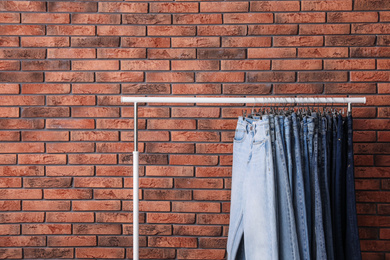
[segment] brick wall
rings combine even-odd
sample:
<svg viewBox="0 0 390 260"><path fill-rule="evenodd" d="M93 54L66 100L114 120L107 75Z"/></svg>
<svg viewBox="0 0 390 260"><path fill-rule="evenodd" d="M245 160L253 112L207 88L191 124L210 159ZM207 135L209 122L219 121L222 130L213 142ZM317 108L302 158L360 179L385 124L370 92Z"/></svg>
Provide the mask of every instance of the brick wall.
<svg viewBox="0 0 390 260"><path fill-rule="evenodd" d="M389 260L390 256L390 6L389 0L267 1L112 1L0 1L0 141L0 258L132 258L132 142L133 108L120 103L120 96L141 95L258 96L367 96L367 105L353 108L356 172L356 183L361 243L364 259ZM167 106L153 104L139 108L141 165L140 240L142 259L224 259L229 215L233 129L243 107L223 104L219 106L186 104Z"/></svg>

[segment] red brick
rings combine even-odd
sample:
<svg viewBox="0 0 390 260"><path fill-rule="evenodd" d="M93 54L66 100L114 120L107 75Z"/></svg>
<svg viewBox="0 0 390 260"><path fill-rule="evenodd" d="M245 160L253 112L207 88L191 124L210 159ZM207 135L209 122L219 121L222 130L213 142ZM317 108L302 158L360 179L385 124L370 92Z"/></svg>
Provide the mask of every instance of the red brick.
<svg viewBox="0 0 390 260"><path fill-rule="evenodd" d="M172 212L194 212L199 213L201 212L218 213L220 212L220 203L216 203L204 202L206 203L200 202L172 202ZM179 188L181 187L177 186L175 187Z"/></svg>
<svg viewBox="0 0 390 260"><path fill-rule="evenodd" d="M331 1L319 0L315 1L309 0L310 1L305 1L301 2L301 10L304 11L351 11L352 9L352 0L337 0Z"/></svg>
<svg viewBox="0 0 390 260"><path fill-rule="evenodd" d="M13 49L3 49L0 53L0 58L7 59L45 59L46 55L44 50L34 49L17 49L11 48Z"/></svg>
<svg viewBox="0 0 390 260"><path fill-rule="evenodd" d="M390 77L390 73L387 71L376 71L358 72L352 71L350 76L350 80L353 81L363 81L367 82L372 81L375 77L375 81L389 81Z"/></svg>
<svg viewBox="0 0 390 260"><path fill-rule="evenodd" d="M222 60L221 63L221 70L269 70L270 68L270 61L268 60Z"/></svg>
<svg viewBox="0 0 390 260"><path fill-rule="evenodd" d="M70 61L59 61L55 60L57 61L22 61L22 69L25 70L70 70Z"/></svg>
<svg viewBox="0 0 390 260"><path fill-rule="evenodd" d="M49 59L53 58L58 59L66 59L77 58L75 59L84 58L84 59L91 58L96 58L96 51L95 49L87 48L74 48L68 49L58 48L54 48L52 49L48 49L48 57Z"/></svg>
<svg viewBox="0 0 390 260"><path fill-rule="evenodd" d="M118 84L73 84L72 87L72 93L77 94L119 94L120 90L120 85ZM107 62L109 61L104 61Z"/></svg>
<svg viewBox="0 0 390 260"><path fill-rule="evenodd" d="M219 84L172 84L172 94L221 94L221 85Z"/></svg>
<svg viewBox="0 0 390 260"><path fill-rule="evenodd" d="M195 36L196 32L196 27L194 26L176 26L178 25L172 26L163 26L158 25L154 26L148 26L147 36ZM198 32L199 35L203 35L201 34Z"/></svg>
<svg viewBox="0 0 390 260"><path fill-rule="evenodd" d="M295 58L297 53L296 48L249 48L248 51L248 57L249 59L258 58ZM314 58L312 54L310 56Z"/></svg>
<svg viewBox="0 0 390 260"><path fill-rule="evenodd" d="M111 58L119 59L122 58L136 58L134 59L141 58L146 58L146 50L144 49L139 48L135 49L128 49L124 48L120 49L111 48L107 49L98 49L97 52L97 58L106 58L104 59Z"/></svg>
<svg viewBox="0 0 390 260"><path fill-rule="evenodd" d="M179 167L171 166L147 166L146 169L146 175L149 176L185 176L189 177L194 175L193 168L194 167L187 167L183 166Z"/></svg>
<svg viewBox="0 0 390 260"><path fill-rule="evenodd" d="M26 199L24 198L33 199L42 199L42 190L38 189L3 189L2 192L2 199L14 199L12 200L19 199Z"/></svg>
<svg viewBox="0 0 390 260"><path fill-rule="evenodd" d="M174 14L173 17L173 24L187 24L185 25L192 24L222 24L222 15L220 14ZM196 39L192 39L195 40L196 42Z"/></svg>
<svg viewBox="0 0 390 260"><path fill-rule="evenodd" d="M275 23L325 23L325 14L324 12L316 13L304 13L300 12L302 13L276 13L275 16Z"/></svg>
<svg viewBox="0 0 390 260"><path fill-rule="evenodd" d="M152 13L193 13L198 12L198 5L200 4L193 2L188 3L182 2L160 3L152 2L151 4L150 2L149 12Z"/></svg>
<svg viewBox="0 0 390 260"><path fill-rule="evenodd" d="M22 94L66 94L70 93L70 84L23 84L22 87Z"/></svg>
<svg viewBox="0 0 390 260"><path fill-rule="evenodd" d="M33 12L46 11L46 4L45 2L37 1L4 1L0 3L0 11L26 11Z"/></svg>
<svg viewBox="0 0 390 260"><path fill-rule="evenodd" d="M353 60L325 60L324 63L324 69L327 70L362 70L367 69L365 70L371 69L375 69L375 60L373 59L363 59L365 60L359 59L355 59Z"/></svg>
<svg viewBox="0 0 390 260"><path fill-rule="evenodd" d="M0 36L0 46L3 47L19 47L19 37L4 37Z"/></svg>
<svg viewBox="0 0 390 260"><path fill-rule="evenodd" d="M96 151L99 153L106 153L125 152L131 151L135 148L133 148L133 143L122 143L118 144L110 143L98 143L96 147ZM143 152L144 148L144 144L140 144L139 143L138 148L140 152Z"/></svg>
<svg viewBox="0 0 390 260"><path fill-rule="evenodd" d="M300 2L298 1L285 1L281 2L277 1L252 1L250 7L250 11L253 12L275 12L282 11L280 12L293 11L300 11Z"/></svg>
<svg viewBox="0 0 390 260"><path fill-rule="evenodd" d="M112 154L69 154L68 156L69 164L116 164L117 160L116 155Z"/></svg>
<svg viewBox="0 0 390 260"><path fill-rule="evenodd" d="M0 119L0 128L5 129L19 129L17 130L24 129L43 129L44 127L44 120L42 119Z"/></svg>
<svg viewBox="0 0 390 260"><path fill-rule="evenodd" d="M148 58L153 59L194 59L196 56L196 50L194 49L148 49Z"/></svg>
<svg viewBox="0 0 390 260"><path fill-rule="evenodd" d="M1 234L4 235L20 235L20 225L4 225L4 223L0 229Z"/></svg>
<svg viewBox="0 0 390 260"><path fill-rule="evenodd" d="M223 17L224 19L224 23L227 24L231 23L232 24L238 24L259 23L273 23L273 16L272 14L264 13L225 13ZM221 3L217 3L215 4L219 4Z"/></svg>
<svg viewBox="0 0 390 260"><path fill-rule="evenodd" d="M380 181L378 180L356 180L355 183L355 189L358 190L378 190L380 187Z"/></svg>
<svg viewBox="0 0 390 260"><path fill-rule="evenodd" d="M147 213L148 224L149 223L166 223L185 224L194 224L195 222L195 214L185 213L162 213L158 212L160 213Z"/></svg>
<svg viewBox="0 0 390 260"><path fill-rule="evenodd" d="M223 37L222 40L222 47L270 47L271 45L271 37L254 37L247 36L243 37Z"/></svg>
<svg viewBox="0 0 390 260"><path fill-rule="evenodd" d="M92 72L46 72L45 75L45 80L48 82L93 82L94 80L94 73Z"/></svg>
<svg viewBox="0 0 390 260"><path fill-rule="evenodd" d="M171 178L141 178L140 181L140 187L143 188L172 188L173 186L173 179ZM132 188L133 186L133 179L131 178L126 178L125 181L124 187L128 187Z"/></svg>
<svg viewBox="0 0 390 260"><path fill-rule="evenodd" d="M390 243L389 241L377 240L379 241L367 240L366 241L362 241L361 246L361 250L364 251L385 251L390 247Z"/></svg>
<svg viewBox="0 0 390 260"><path fill-rule="evenodd" d="M172 43L172 47L201 47L199 48L208 47L219 47L220 45L220 41L219 37L194 37L196 38L190 37L175 37L171 38Z"/></svg>
<svg viewBox="0 0 390 260"><path fill-rule="evenodd" d="M296 25L248 25L248 35L294 35L298 34L298 26ZM305 25L301 25L299 26L303 26Z"/></svg>
<svg viewBox="0 0 390 260"><path fill-rule="evenodd" d="M347 81L348 79L348 72L340 72L342 71L332 72L323 71L319 72L298 72L298 81L301 82L320 82L339 81Z"/></svg>
<svg viewBox="0 0 390 260"><path fill-rule="evenodd" d="M49 2L48 5L48 11L51 12L96 12L97 10L97 3L89 2L81 2L77 3L65 2L55 1L57 2Z"/></svg>
<svg viewBox="0 0 390 260"><path fill-rule="evenodd" d="M21 37L21 46L26 47L69 47L70 45L69 37L50 37L47 36L43 37Z"/></svg>
<svg viewBox="0 0 390 260"><path fill-rule="evenodd" d="M203 36L231 36L246 35L247 33L247 26L243 25L201 25L203 26L198 26L198 35Z"/></svg>
<svg viewBox="0 0 390 260"><path fill-rule="evenodd" d="M19 84L0 84L0 94L19 94Z"/></svg>
<svg viewBox="0 0 390 260"><path fill-rule="evenodd" d="M95 97L91 96L83 95L70 95L68 96L49 96L47 101L47 105L52 106L89 106L94 105L96 104Z"/></svg>
<svg viewBox="0 0 390 260"><path fill-rule="evenodd" d="M66 164L66 155L58 155L38 154L33 154L29 155L25 154L20 154L18 158L19 165L20 164Z"/></svg>
<svg viewBox="0 0 390 260"><path fill-rule="evenodd" d="M95 147L93 143L88 143L82 142L84 143L77 143L73 142L71 143L47 143L46 146L46 152L49 153L89 153L94 152Z"/></svg>
<svg viewBox="0 0 390 260"><path fill-rule="evenodd" d="M150 24L171 24L171 15L169 14L123 14L122 17L123 24L143 24L141 25Z"/></svg>
<svg viewBox="0 0 390 260"><path fill-rule="evenodd" d="M193 200L204 200L217 201L221 200L221 201L225 200L226 201L230 200L230 190L194 190L193 193Z"/></svg>
<svg viewBox="0 0 390 260"><path fill-rule="evenodd" d="M44 144L42 143L6 143L2 142L0 145L0 153L40 153L44 152Z"/></svg>
<svg viewBox="0 0 390 260"><path fill-rule="evenodd" d="M47 25L47 35L53 35L80 36L84 35L91 36L95 35L95 26L87 25Z"/></svg>
<svg viewBox="0 0 390 260"><path fill-rule="evenodd" d="M91 190L81 189L48 189L44 191L44 198L47 199L65 199L63 198L75 200L76 199L91 199L92 197L92 192Z"/></svg>
<svg viewBox="0 0 390 260"><path fill-rule="evenodd" d="M70 201L41 201L43 200L37 201L32 200L30 201L26 201L26 200L22 202L23 208L23 210L30 211L69 211L70 209Z"/></svg>
<svg viewBox="0 0 390 260"><path fill-rule="evenodd" d="M201 59L245 59L246 55L245 51L242 49L202 49L198 50L198 58Z"/></svg>
<svg viewBox="0 0 390 260"><path fill-rule="evenodd" d="M68 117L70 116L70 112L69 108L55 107L56 108L40 107L27 107L22 110L22 117Z"/></svg>
<svg viewBox="0 0 390 260"><path fill-rule="evenodd" d="M140 248L140 249L139 253L141 258L148 259L155 259L153 258L160 259L171 259L175 258L176 254L176 253L175 249L168 249L150 248ZM132 248L129 248L128 250L127 248L127 255L133 255Z"/></svg>
<svg viewBox="0 0 390 260"><path fill-rule="evenodd" d="M0 70L4 71L19 70L20 70L20 62L18 61L0 61Z"/></svg>
<svg viewBox="0 0 390 260"><path fill-rule="evenodd" d="M34 23L51 24L49 23L63 24L70 23L70 15L68 14L38 13L22 13L21 20L22 23Z"/></svg>
<svg viewBox="0 0 390 260"><path fill-rule="evenodd" d="M123 60L125 61L121 61L121 70L169 70L169 61L147 60Z"/></svg>
<svg viewBox="0 0 390 260"><path fill-rule="evenodd" d="M133 124L133 120L127 119L98 119L97 121L96 128L99 129L132 129ZM139 119L138 121L139 125L138 128L141 129L145 129L145 121Z"/></svg>
<svg viewBox="0 0 390 260"><path fill-rule="evenodd" d="M0 183L0 187L5 188L21 188L22 185L21 178L4 178L3 176L2 181L2 183ZM14 157L14 165L16 162L16 157ZM2 155L0 158L3 157ZM5 156L7 156L6 154Z"/></svg>
<svg viewBox="0 0 390 260"><path fill-rule="evenodd" d="M43 73L41 72L0 72L0 81L5 82L43 82Z"/></svg>
<svg viewBox="0 0 390 260"><path fill-rule="evenodd" d="M77 236L71 235L73 236L49 236L48 239L48 246L53 247L62 246L60 247L66 246L70 246L74 247L81 246L96 246L97 244L97 240L96 236Z"/></svg>
<svg viewBox="0 0 390 260"><path fill-rule="evenodd" d="M102 36L110 35L119 36L145 36L146 34L146 27L144 26L133 26L125 25L121 26L109 25L100 25L102 26L97 26L97 35Z"/></svg>
<svg viewBox="0 0 390 260"><path fill-rule="evenodd" d="M123 258L125 254L125 252L124 248L99 248L93 247L95 248L78 248L77 247L75 256L78 258L95 258L93 259L100 258L108 258L112 259L119 258Z"/></svg>
<svg viewBox="0 0 390 260"><path fill-rule="evenodd" d="M87 61L72 61L72 70L95 70L93 71L102 70L118 70L119 68L119 61L113 60L107 60L101 61L93 60L89 60Z"/></svg>
<svg viewBox="0 0 390 260"><path fill-rule="evenodd" d="M128 166L96 166L96 176L130 176L130 173L132 173L132 167ZM140 170L139 168L139 173L140 175L144 175L142 169L143 169L142 166Z"/></svg>
<svg viewBox="0 0 390 260"><path fill-rule="evenodd" d="M300 34L305 35L313 35L334 34L349 34L350 32L350 28L349 24L330 24L312 25L308 25L302 24L304 25L300 25Z"/></svg>
<svg viewBox="0 0 390 260"><path fill-rule="evenodd" d="M390 166L390 156L386 155L376 155L375 158L375 165L378 166Z"/></svg>
<svg viewBox="0 0 390 260"><path fill-rule="evenodd" d="M328 83L330 84L325 84L325 93L332 94L346 94L346 93L350 94L354 93L358 94L367 93L376 93L376 84L374 83Z"/></svg>
<svg viewBox="0 0 390 260"><path fill-rule="evenodd" d="M327 15L327 22L330 23L356 23L361 22L359 23L370 22L377 22L378 20L378 13L376 12L328 12Z"/></svg>
<svg viewBox="0 0 390 260"><path fill-rule="evenodd" d="M77 222L75 223L82 222L94 222L94 213L90 212L85 213L73 212L47 212L46 215L46 222L63 222L70 223ZM66 241L63 241L59 243L63 244L60 246L66 246ZM50 245L51 239L49 238L48 244ZM54 236L50 238L54 239ZM52 244L52 246L56 246L54 245Z"/></svg>
<svg viewBox="0 0 390 260"><path fill-rule="evenodd" d="M351 57L390 57L390 47L354 47L352 48L351 49Z"/></svg>
<svg viewBox="0 0 390 260"><path fill-rule="evenodd" d="M173 235L194 236L221 236L222 232L222 227L220 226L186 226L174 225L173 228Z"/></svg>
<svg viewBox="0 0 390 260"><path fill-rule="evenodd" d="M390 84L386 83L378 83L378 93L383 94L389 94L390 92Z"/></svg>
<svg viewBox="0 0 390 260"><path fill-rule="evenodd" d="M37 222L44 222L44 213L42 212L35 212L37 213L31 212L27 212L29 213L23 212L18 212L16 213L0 213L0 217L2 221L2 224L7 223L25 223L32 222L30 223ZM24 246L26 245L21 245Z"/></svg>
<svg viewBox="0 0 390 260"><path fill-rule="evenodd" d="M381 142L390 142L390 131L380 131L382 132L378 132L378 141Z"/></svg>
<svg viewBox="0 0 390 260"><path fill-rule="evenodd" d="M354 10L390 10L390 4L388 1L382 0L370 0L366 1L360 0L356 0L354 3Z"/></svg>
<svg viewBox="0 0 390 260"><path fill-rule="evenodd" d="M0 110L0 116L1 118L14 117L19 117L19 109L15 107L1 107Z"/></svg>
<svg viewBox="0 0 390 260"><path fill-rule="evenodd" d="M330 48L299 48L298 51L298 57L303 58L344 58L348 57L348 48L341 47L337 48L333 47L328 47Z"/></svg>
<svg viewBox="0 0 390 260"><path fill-rule="evenodd" d="M151 190L147 189L149 190L144 190L144 199L147 200L191 200L191 191L187 190Z"/></svg>
<svg viewBox="0 0 390 260"><path fill-rule="evenodd" d="M199 238L199 248L214 248L212 249L218 248L225 249L227 245L227 239L222 237L220 238L208 238L202 237L204 238Z"/></svg>
<svg viewBox="0 0 390 260"><path fill-rule="evenodd" d="M389 118L390 116L390 109L387 107L379 107L378 110L378 117L387 118Z"/></svg>
<svg viewBox="0 0 390 260"><path fill-rule="evenodd" d="M95 189L94 194L94 198L97 199L106 199L115 200L119 199L122 200L127 200L132 199L133 190L113 189ZM139 197L142 199L142 196Z"/></svg>
<svg viewBox="0 0 390 260"><path fill-rule="evenodd" d="M75 13L77 14L72 14L72 24L120 24L121 22L121 15L119 14L88 14L82 13L84 14L79 14Z"/></svg>
<svg viewBox="0 0 390 260"><path fill-rule="evenodd" d="M91 129L95 128L95 123L93 119L47 119L46 122L46 127L49 129L55 129L59 128L68 129Z"/></svg>
<svg viewBox="0 0 390 260"><path fill-rule="evenodd" d="M18 131L2 131L0 134L0 141L20 141L20 132Z"/></svg>
<svg viewBox="0 0 390 260"><path fill-rule="evenodd" d="M378 236L378 231L376 229L370 228L359 228L359 237L362 239L376 239Z"/></svg>
<svg viewBox="0 0 390 260"><path fill-rule="evenodd" d="M98 238L98 242L99 240L98 246L110 247L128 247L132 246L132 239L131 237L113 236L101 236L99 237ZM142 236L139 243L142 247L144 242L144 240Z"/></svg>
<svg viewBox="0 0 390 260"><path fill-rule="evenodd" d="M177 259L224 259L225 257L225 249L178 249L177 252Z"/></svg>
<svg viewBox="0 0 390 260"><path fill-rule="evenodd" d="M294 72L248 72L247 75L247 81L250 82L290 82L295 81L295 77L296 77Z"/></svg>
<svg viewBox="0 0 390 260"><path fill-rule="evenodd" d="M195 155L171 155L170 158L170 164L175 165L217 165L218 161L218 156L213 156Z"/></svg>
<svg viewBox="0 0 390 260"><path fill-rule="evenodd" d="M125 13L147 13L148 11L148 3L130 3L110 2L99 2L99 12L104 12Z"/></svg>
<svg viewBox="0 0 390 260"><path fill-rule="evenodd" d="M244 72L198 72L196 75L196 81L199 82L244 82L244 78L245 76Z"/></svg>
<svg viewBox="0 0 390 260"><path fill-rule="evenodd" d="M224 12L222 13L231 12L248 12L249 7L249 3L247 2L201 2L200 5L200 12Z"/></svg>
<svg viewBox="0 0 390 260"><path fill-rule="evenodd" d="M195 152L195 148L194 144L186 144L166 143L147 143L146 148L146 152L149 153L193 153Z"/></svg>
<svg viewBox="0 0 390 260"><path fill-rule="evenodd" d="M354 34L389 34L390 30L390 25L385 23L363 23L361 24L352 24L351 29L351 33Z"/></svg>
<svg viewBox="0 0 390 260"><path fill-rule="evenodd" d="M45 26L43 25L0 25L0 35L45 35Z"/></svg>
<svg viewBox="0 0 390 260"><path fill-rule="evenodd" d="M44 174L44 167L42 166L0 166L0 176L43 176Z"/></svg>
<svg viewBox="0 0 390 260"><path fill-rule="evenodd" d="M96 221L99 223L109 222L112 223L132 223L133 215L132 213L116 213L108 212L106 213L100 212L96 214ZM144 222L144 214L142 214L140 220L141 223ZM91 230L92 229L95 227L91 226ZM91 234L94 234L92 230ZM116 226L114 226L115 228L116 230ZM116 234L116 233L117 232L113 233Z"/></svg>
<svg viewBox="0 0 390 260"><path fill-rule="evenodd" d="M170 38L161 37L163 38L155 37L121 37L122 47L129 47L158 48L165 48L170 47Z"/></svg>
<svg viewBox="0 0 390 260"><path fill-rule="evenodd" d="M45 246L46 244L45 237L41 236L8 236L6 237L0 237L0 246L3 247L18 247Z"/></svg>
<svg viewBox="0 0 390 260"><path fill-rule="evenodd" d="M386 22L390 21L390 12L386 11L388 12L382 12L378 13L380 14L380 22ZM372 22L377 22L377 20L373 21L369 21ZM361 13L365 13L367 12L363 12ZM376 11L375 14L377 14Z"/></svg>
<svg viewBox="0 0 390 260"><path fill-rule="evenodd" d="M190 248L194 248L197 246L197 242L196 238L176 237L150 237L148 242L148 246L153 247L173 247L186 248L186 247Z"/></svg>
<svg viewBox="0 0 390 260"><path fill-rule="evenodd" d="M3 13L2 17L0 17L0 22L3 23L20 23L20 14L16 13Z"/></svg>
<svg viewBox="0 0 390 260"><path fill-rule="evenodd" d="M232 130L236 128L236 122L233 120L220 120L212 119L214 120L204 119L199 119L198 122L198 128L199 130L210 129L216 130L219 129L224 130L228 130L228 129Z"/></svg>
<svg viewBox="0 0 390 260"><path fill-rule="evenodd" d="M72 108L72 116L75 117L119 117L119 108L98 107L92 107L94 108L88 107L76 107Z"/></svg>
<svg viewBox="0 0 390 260"><path fill-rule="evenodd" d="M71 234L71 225L69 224L26 224L22 225L22 234L36 235L45 234L43 235L62 234Z"/></svg>
<svg viewBox="0 0 390 260"><path fill-rule="evenodd" d="M69 248L24 248L24 256L27 258L72 258L74 257L73 253L73 249Z"/></svg>
<svg viewBox="0 0 390 260"><path fill-rule="evenodd" d="M146 75L146 81L149 82L193 82L194 80L194 73L190 72L147 72Z"/></svg>
<svg viewBox="0 0 390 260"><path fill-rule="evenodd" d="M296 70L321 70L322 68L322 61L320 60L274 60L272 63L272 70L291 70L292 67Z"/></svg>

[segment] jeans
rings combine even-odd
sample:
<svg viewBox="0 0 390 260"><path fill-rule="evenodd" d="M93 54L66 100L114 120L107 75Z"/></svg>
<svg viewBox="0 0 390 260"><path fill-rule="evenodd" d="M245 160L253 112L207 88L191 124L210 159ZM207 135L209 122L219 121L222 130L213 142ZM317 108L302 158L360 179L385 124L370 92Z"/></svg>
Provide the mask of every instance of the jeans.
<svg viewBox="0 0 390 260"><path fill-rule="evenodd" d="M302 138L301 142L302 144L303 174L304 178L305 196L306 207L307 217L308 233L309 245L311 249L312 233L312 217L311 211L312 213L311 206L311 185L310 168L309 161L308 138L308 131L307 118L305 115L302 119L301 124L301 133Z"/></svg>
<svg viewBox="0 0 390 260"><path fill-rule="evenodd" d="M266 259L275 260L279 259L278 252L278 248L276 210L277 205L276 201L274 167L272 157L271 141L268 115L264 116L262 120L255 120L239 118L234 139L233 150L233 165L231 197L230 222L227 247L228 260L243 259ZM241 241L243 241L245 252L238 252Z"/></svg>
<svg viewBox="0 0 390 260"><path fill-rule="evenodd" d="M292 153L294 174L293 183L293 204L295 213L295 217L297 229L298 243L301 259L306 260L310 260L310 249L309 242L307 217L305 195L302 158L300 138L300 125L298 121L295 113L293 113L291 117L292 121L293 131Z"/></svg>
<svg viewBox="0 0 390 260"><path fill-rule="evenodd" d="M335 180L334 187L335 185L334 204L334 241L335 245L334 249L335 253L335 259L338 260L345 259L344 249L345 231L345 185L344 164L345 158L343 155L344 149L343 145L344 139L344 129L342 116L338 114L337 122L336 151L335 176Z"/></svg>
<svg viewBox="0 0 390 260"><path fill-rule="evenodd" d="M354 174L353 141L353 137L352 116L348 114L347 121L347 152L348 150L347 159L346 186L346 230L345 251L345 255L346 259L353 260L361 260L361 253L357 222L356 202L355 195Z"/></svg>
<svg viewBox="0 0 390 260"><path fill-rule="evenodd" d="M275 171L277 186L276 184L278 197L277 202L278 206L279 246L279 255L281 260L296 260L300 259L297 236L297 232L291 192L287 168L287 161L284 146L283 147L284 139L282 137L283 121L283 116L277 116L275 122L275 146L276 150ZM261 258L248 258L251 259L269 259L264 256Z"/></svg>
<svg viewBox="0 0 390 260"><path fill-rule="evenodd" d="M327 253L328 260L334 260L333 241L332 218L331 212L331 208L329 188L329 164L330 166L329 158L329 154L328 152L329 148L327 132L328 123L326 117L322 117L320 123L320 136L322 156L321 167L320 180L321 192L323 215L324 229L326 245Z"/></svg>
<svg viewBox="0 0 390 260"><path fill-rule="evenodd" d="M312 229L314 230L314 234L312 236L312 259L327 259L325 240L323 224L322 199L321 200L320 183L318 160L318 150L319 146L318 141L318 119L316 113L312 113L312 116L308 117L308 124L309 150L311 174L312 208Z"/></svg>
<svg viewBox="0 0 390 260"><path fill-rule="evenodd" d="M290 187L291 192L293 193L293 179L295 178L294 174L292 158L292 143L291 124L292 124L290 116L286 116L284 119L284 123L285 141L286 152L287 162L287 166L289 179Z"/></svg>

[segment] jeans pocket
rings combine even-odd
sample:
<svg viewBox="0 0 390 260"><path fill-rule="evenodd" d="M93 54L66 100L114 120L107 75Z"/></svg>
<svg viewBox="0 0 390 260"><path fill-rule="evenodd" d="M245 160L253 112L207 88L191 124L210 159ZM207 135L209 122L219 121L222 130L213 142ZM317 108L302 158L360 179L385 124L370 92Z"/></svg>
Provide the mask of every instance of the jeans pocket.
<svg viewBox="0 0 390 260"><path fill-rule="evenodd" d="M236 129L234 138L234 142L243 142L246 136L246 131L243 129Z"/></svg>

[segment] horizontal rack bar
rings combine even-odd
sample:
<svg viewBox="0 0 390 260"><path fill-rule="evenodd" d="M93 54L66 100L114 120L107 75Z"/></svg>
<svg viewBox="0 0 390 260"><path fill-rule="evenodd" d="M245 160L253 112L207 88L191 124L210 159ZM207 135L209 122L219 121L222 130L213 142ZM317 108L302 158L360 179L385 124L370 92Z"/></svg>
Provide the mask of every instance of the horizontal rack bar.
<svg viewBox="0 0 390 260"><path fill-rule="evenodd" d="M255 97L239 98L231 97L233 98L219 97L181 97L175 96L177 97L121 97L121 102L126 103L135 103L139 102L148 103L252 103L306 103L326 103L330 104L335 103L366 103L366 97L355 97L351 98L349 97L345 98L341 97L333 97L294 98L277 98Z"/></svg>

